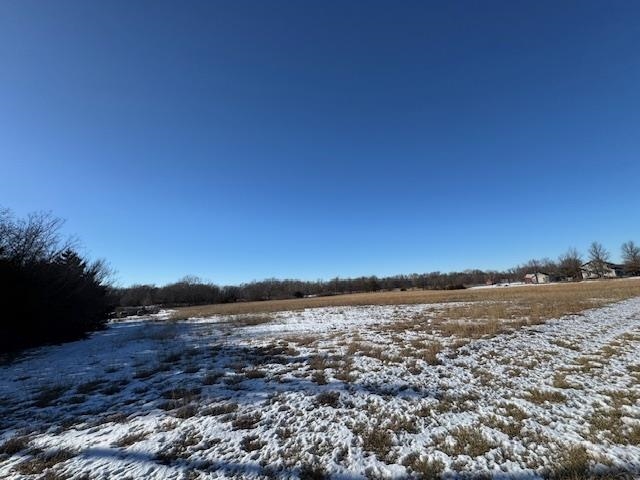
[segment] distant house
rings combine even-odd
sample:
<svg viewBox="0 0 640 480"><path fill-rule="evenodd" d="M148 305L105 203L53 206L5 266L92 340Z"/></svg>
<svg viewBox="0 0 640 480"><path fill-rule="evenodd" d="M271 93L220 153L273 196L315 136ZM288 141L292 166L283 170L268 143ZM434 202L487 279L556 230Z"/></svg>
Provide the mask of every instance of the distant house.
<svg viewBox="0 0 640 480"><path fill-rule="evenodd" d="M581 267L582 278L585 279L610 278L616 278L624 275L624 269L622 265L606 262L601 263L599 262L591 261L583 264Z"/></svg>
<svg viewBox="0 0 640 480"><path fill-rule="evenodd" d="M542 272L537 272L535 273L529 273L524 276L524 283L529 284L544 284L550 282L550 275Z"/></svg>

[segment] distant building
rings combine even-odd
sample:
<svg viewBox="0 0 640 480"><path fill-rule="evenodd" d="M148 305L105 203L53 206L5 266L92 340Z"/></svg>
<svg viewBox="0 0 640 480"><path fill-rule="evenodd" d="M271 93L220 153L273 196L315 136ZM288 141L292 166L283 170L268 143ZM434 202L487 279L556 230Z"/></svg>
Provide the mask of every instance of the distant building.
<svg viewBox="0 0 640 480"><path fill-rule="evenodd" d="M622 265L616 264L609 262L604 262L601 264L598 262L591 261L583 264L581 267L582 279L615 278L624 276L624 269Z"/></svg>
<svg viewBox="0 0 640 480"><path fill-rule="evenodd" d="M524 276L524 283L529 284L544 284L550 282L550 278L549 274L544 273L540 272L534 273L529 273Z"/></svg>

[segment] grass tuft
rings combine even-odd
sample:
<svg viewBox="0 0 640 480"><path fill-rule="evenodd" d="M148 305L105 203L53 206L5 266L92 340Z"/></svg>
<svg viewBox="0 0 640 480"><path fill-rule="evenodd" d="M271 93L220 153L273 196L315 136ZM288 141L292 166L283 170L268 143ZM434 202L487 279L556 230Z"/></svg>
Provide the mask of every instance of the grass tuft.
<svg viewBox="0 0 640 480"><path fill-rule="evenodd" d="M484 436L480 430L478 425L460 426L453 429L450 433L456 442L453 446L449 445L445 446L445 452L449 455L467 455L473 458L481 456L490 451L495 445Z"/></svg>
<svg viewBox="0 0 640 480"><path fill-rule="evenodd" d="M541 405L548 402L551 403L561 403L566 401L566 397L563 393L549 390L532 389L528 391L528 400L533 403Z"/></svg>
<svg viewBox="0 0 640 480"><path fill-rule="evenodd" d="M378 459L383 460L388 457L390 451L394 444L394 437L392 432L379 426L360 426L359 428L362 441L362 446L364 450L373 453Z"/></svg>
<svg viewBox="0 0 640 480"><path fill-rule="evenodd" d="M149 436L149 432L143 431L138 432L132 432L125 435L114 442L113 442L112 446L121 448L129 446L139 442L145 439Z"/></svg>
<svg viewBox="0 0 640 480"><path fill-rule="evenodd" d="M551 480L580 480L588 478L590 457L585 448L581 446L573 446L568 449L565 452L559 460L555 464L550 476Z"/></svg>
<svg viewBox="0 0 640 480"><path fill-rule="evenodd" d="M327 392L323 392L316 395L315 402L318 405L331 406L329 407L337 408L339 404L340 396L340 392L334 391L329 391Z"/></svg>
<svg viewBox="0 0 640 480"><path fill-rule="evenodd" d="M34 475L43 473L46 470L55 466L56 465L72 458L76 455L73 451L65 449L61 449L53 452L38 453L33 457L19 464L15 467L17 472L23 475Z"/></svg>
<svg viewBox="0 0 640 480"><path fill-rule="evenodd" d="M69 390L69 387L65 385L55 385L51 386L46 386L41 389L36 396L33 403L35 407L43 408L49 406L53 404Z"/></svg>
<svg viewBox="0 0 640 480"><path fill-rule="evenodd" d="M232 427L237 430L246 430L250 429L255 428L260 421L263 416L258 412L255 413L242 415L235 418L232 422Z"/></svg>
<svg viewBox="0 0 640 480"><path fill-rule="evenodd" d="M24 435L20 436L13 437L4 442L0 447L0 454L13 455L27 449L29 446L30 440L29 436Z"/></svg>
<svg viewBox="0 0 640 480"><path fill-rule="evenodd" d="M412 452L403 459L402 463L408 470L411 473L415 476L423 480L433 480L440 479L444 470L445 464L441 460L427 457L423 457L417 452Z"/></svg>

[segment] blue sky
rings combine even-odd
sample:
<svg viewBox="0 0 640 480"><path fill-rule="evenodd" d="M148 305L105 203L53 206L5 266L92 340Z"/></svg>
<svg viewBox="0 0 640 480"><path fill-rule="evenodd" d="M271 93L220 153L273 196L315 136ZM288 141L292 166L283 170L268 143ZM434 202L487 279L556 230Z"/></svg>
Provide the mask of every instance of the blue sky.
<svg viewBox="0 0 640 480"><path fill-rule="evenodd" d="M67 220L64 231L78 235L88 255L106 258L117 271L119 283L165 283L191 273L224 285L269 277L309 279L481 268L505 268L533 257L555 257L573 245L584 253L592 240L601 241L617 259L621 242L632 239L640 243L640 89L640 2L601 2L453 2L105 1L0 1L0 204L19 214L46 209Z"/></svg>

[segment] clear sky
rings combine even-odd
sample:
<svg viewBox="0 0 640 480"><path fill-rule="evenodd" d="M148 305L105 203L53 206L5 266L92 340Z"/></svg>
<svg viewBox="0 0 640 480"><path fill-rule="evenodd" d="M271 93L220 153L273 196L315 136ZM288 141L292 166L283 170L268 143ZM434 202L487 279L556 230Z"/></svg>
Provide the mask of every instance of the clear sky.
<svg viewBox="0 0 640 480"><path fill-rule="evenodd" d="M640 1L375 2L371 1L57 1L7 0L0 2L0 204L19 214L46 209L67 220L65 231L77 234L89 256L106 258L117 271L120 284L143 282L162 284L191 273L224 285L275 276L309 279L479 268L505 268L533 257L555 257L573 245L584 253L591 240L601 241L617 259L621 242L640 237Z"/></svg>

